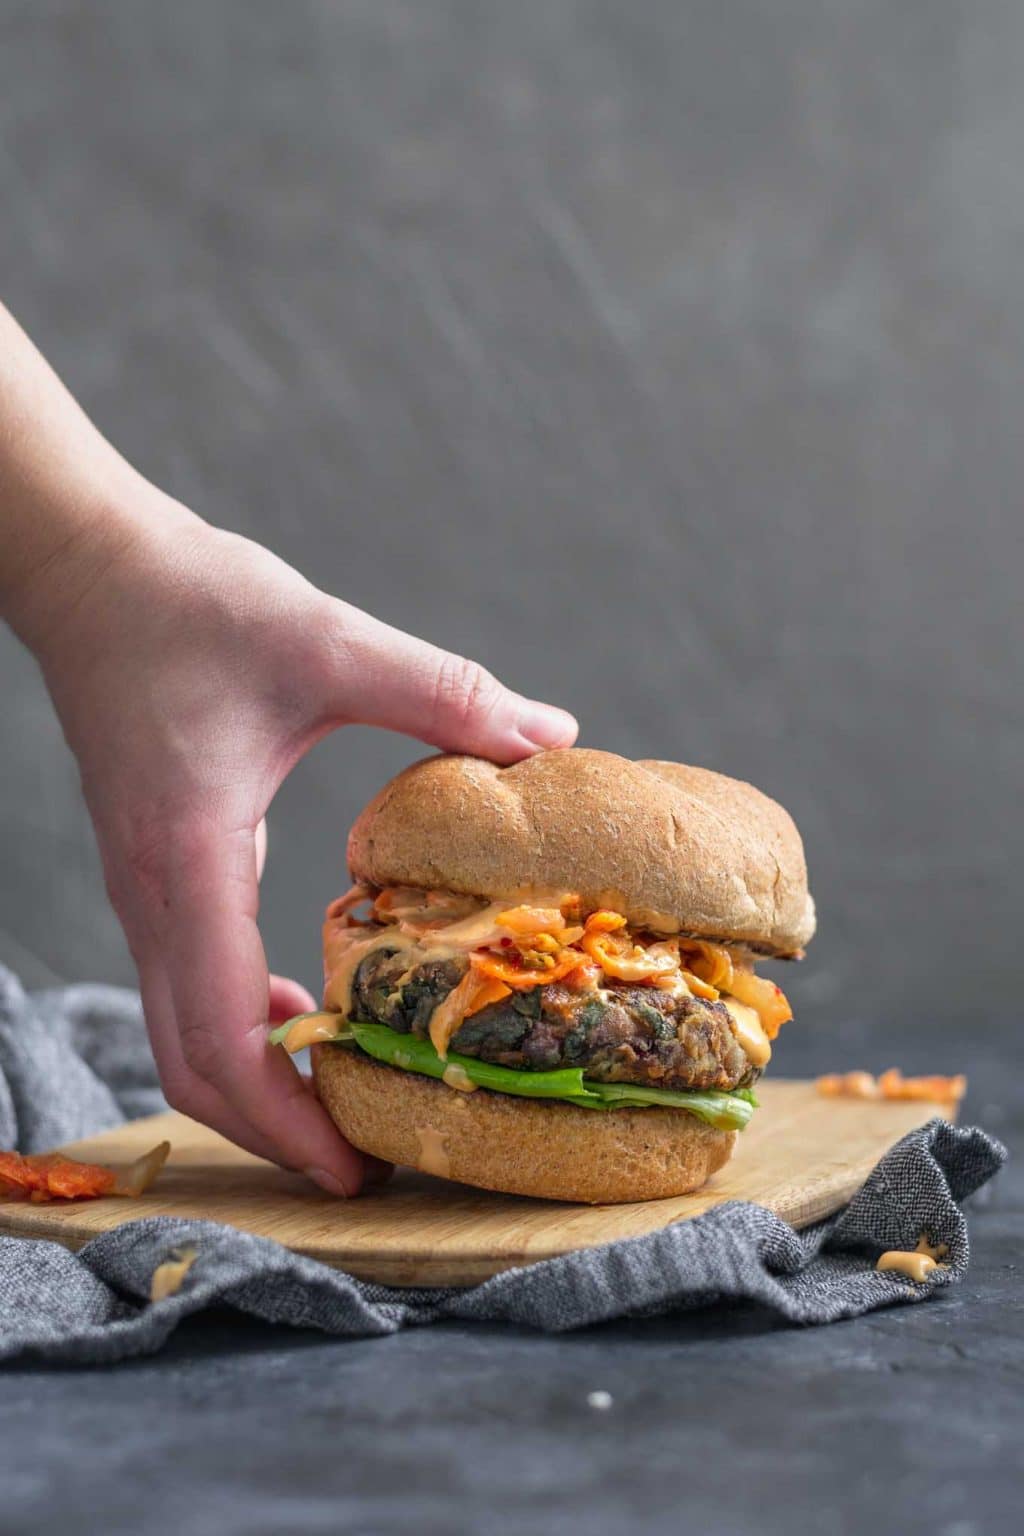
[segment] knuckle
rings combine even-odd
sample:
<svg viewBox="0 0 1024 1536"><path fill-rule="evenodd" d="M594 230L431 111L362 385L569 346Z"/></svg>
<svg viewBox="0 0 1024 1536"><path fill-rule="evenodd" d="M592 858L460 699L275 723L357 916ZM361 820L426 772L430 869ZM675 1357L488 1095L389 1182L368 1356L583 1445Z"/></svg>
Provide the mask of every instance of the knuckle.
<svg viewBox="0 0 1024 1536"><path fill-rule="evenodd" d="M474 726L487 719L500 702L503 690L497 680L479 664L457 655L448 655L443 659L436 675L434 687L434 712L437 723L441 725Z"/></svg>
<svg viewBox="0 0 1024 1536"><path fill-rule="evenodd" d="M108 887L116 909L138 892L151 905L166 907L170 905L172 892L179 886L184 876L198 865L210 844L206 828L175 815L166 808L154 807L134 816L126 829L122 840L120 861L112 865L108 877Z"/></svg>
<svg viewBox="0 0 1024 1536"><path fill-rule="evenodd" d="M192 1118L196 1118L197 1097L194 1086L187 1076L169 1075L165 1073L162 1077L161 1086L163 1094L170 1108Z"/></svg>
<svg viewBox="0 0 1024 1536"><path fill-rule="evenodd" d="M180 1039L183 1056L189 1067L196 1077L207 1083L215 1084L220 1077L224 1063L223 1045L218 1031L204 1019L181 1024Z"/></svg>
<svg viewBox="0 0 1024 1536"><path fill-rule="evenodd" d="M114 876L119 891L129 881L147 897L157 900L164 900L171 873L173 846L165 824L161 825L157 819L147 817L134 820L127 832L123 847L123 866Z"/></svg>

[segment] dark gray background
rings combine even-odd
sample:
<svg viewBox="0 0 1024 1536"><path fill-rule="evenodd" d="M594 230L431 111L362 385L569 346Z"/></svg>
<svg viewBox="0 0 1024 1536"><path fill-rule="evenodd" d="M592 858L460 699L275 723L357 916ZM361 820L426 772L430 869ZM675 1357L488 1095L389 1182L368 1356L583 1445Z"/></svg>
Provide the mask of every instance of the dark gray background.
<svg viewBox="0 0 1024 1536"><path fill-rule="evenodd" d="M29 4L0 5L0 280L4 297L105 431L149 476L209 518L263 540L323 585L578 712L584 744L700 762L756 782L790 807L805 834L821 934L791 986L801 1021L784 1039L791 1069L805 1060L800 1033L860 1016L962 1018L1016 1007L1024 839L1019 811L1024 350L1024 10L1012 0L565 3ZM32 665L8 635L1 636L0 955L29 977L131 978L130 962L106 902L76 778ZM355 810L416 749L397 738L354 730L322 746L297 772L274 809L264 911L271 962L316 984L320 910L342 884L344 835Z"/></svg>
<svg viewBox="0 0 1024 1536"><path fill-rule="evenodd" d="M578 0L90 4L0 0L0 290L105 430L149 475L212 519L260 537L324 585L579 711L586 743L702 762L752 779L784 800L805 830L822 933L790 985L800 1011L776 1058L793 1072L847 1065L971 1068L966 1118L1019 1142L1020 690L1024 359L1024 10L1016 0ZM987 1536L1019 1526L1021 1185L1015 1165L973 1220L969 1281L928 1304L814 1331L783 1329L750 1308L610 1327L554 1341L511 1330L453 1329L343 1345L213 1317L183 1329L167 1355L114 1372L13 1372L0 1395L4 1531L389 1532L715 1532ZM29 659L0 634L0 955L28 977L130 978L67 756ZM316 980L320 908L341 884L344 831L356 808L416 750L396 738L355 731L319 747L275 807L264 913L272 961ZM586 1407L593 1388L614 1394L606 1416Z"/></svg>

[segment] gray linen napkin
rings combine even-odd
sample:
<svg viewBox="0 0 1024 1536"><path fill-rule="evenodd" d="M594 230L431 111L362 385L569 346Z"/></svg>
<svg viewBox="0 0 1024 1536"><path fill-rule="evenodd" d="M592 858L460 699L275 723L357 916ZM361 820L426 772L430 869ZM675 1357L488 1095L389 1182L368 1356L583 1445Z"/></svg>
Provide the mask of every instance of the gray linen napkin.
<svg viewBox="0 0 1024 1536"><path fill-rule="evenodd" d="M1007 1155L1000 1144L979 1129L958 1129L938 1119L907 1136L885 1157L847 1209L800 1234L760 1206L735 1202L650 1235L513 1270L467 1290L400 1290L364 1283L263 1239L218 1224L165 1218L130 1219L73 1254L53 1243L0 1237L0 1362L26 1353L62 1362L113 1361L158 1350L182 1318L213 1305L233 1307L259 1318L344 1336L370 1337L447 1318L508 1322L557 1332L619 1317L663 1314L730 1298L758 1302L794 1323L827 1323L898 1302L918 1301L964 1276L968 1261L967 1227L958 1204L995 1174ZM145 1040L139 999L123 989L83 985L26 996L13 974L0 967L0 1147L39 1151L163 1107ZM923 1230L949 1247L948 1261L922 1285L873 1268L874 1258L886 1248L913 1248ZM148 1300L153 1271L187 1246L197 1254L177 1293L153 1304Z"/></svg>

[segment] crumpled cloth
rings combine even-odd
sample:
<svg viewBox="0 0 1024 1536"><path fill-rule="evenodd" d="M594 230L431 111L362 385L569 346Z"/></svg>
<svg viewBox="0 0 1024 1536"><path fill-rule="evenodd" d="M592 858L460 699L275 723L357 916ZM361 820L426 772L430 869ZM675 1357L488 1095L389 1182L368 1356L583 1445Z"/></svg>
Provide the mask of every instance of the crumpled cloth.
<svg viewBox="0 0 1024 1536"><path fill-rule="evenodd" d="M262 1319L349 1337L369 1337L444 1319L494 1321L558 1332L620 1317L657 1315L731 1299L759 1303L793 1323L821 1325L895 1303L920 1301L964 1276L970 1255L962 1202L996 1173L1007 1155L1000 1143L980 1129L958 1128L938 1119L908 1135L889 1152L845 1210L801 1234L760 1206L734 1201L655 1233L509 1271L469 1289L407 1290L370 1284L227 1225L160 1217L126 1221L74 1254L53 1242L0 1237L0 1362L27 1354L67 1363L110 1362L158 1350L183 1318L212 1306L230 1307ZM0 966L0 1147L39 1151L164 1107L146 1044L139 998L124 989L82 985L27 996L14 976ZM874 1260L887 1248L913 1249L922 1233L949 1248L945 1262L922 1284L874 1269ZM150 1302L153 1271L188 1248L196 1254L175 1294Z"/></svg>

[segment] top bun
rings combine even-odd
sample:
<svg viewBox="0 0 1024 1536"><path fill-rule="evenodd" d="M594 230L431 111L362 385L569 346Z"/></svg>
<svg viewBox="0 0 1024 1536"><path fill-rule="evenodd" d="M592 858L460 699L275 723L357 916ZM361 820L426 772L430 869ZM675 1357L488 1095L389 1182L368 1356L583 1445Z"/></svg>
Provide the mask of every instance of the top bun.
<svg viewBox="0 0 1024 1536"><path fill-rule="evenodd" d="M587 910L606 906L622 912L633 926L746 945L780 957L798 955L815 930L801 837L787 811L752 786L705 769L658 761L635 761L587 748L544 751L506 768L469 756L433 756L414 764L388 783L359 816L348 839L348 860L353 877L377 886L439 887L492 899L521 899L528 894L578 892Z"/></svg>

